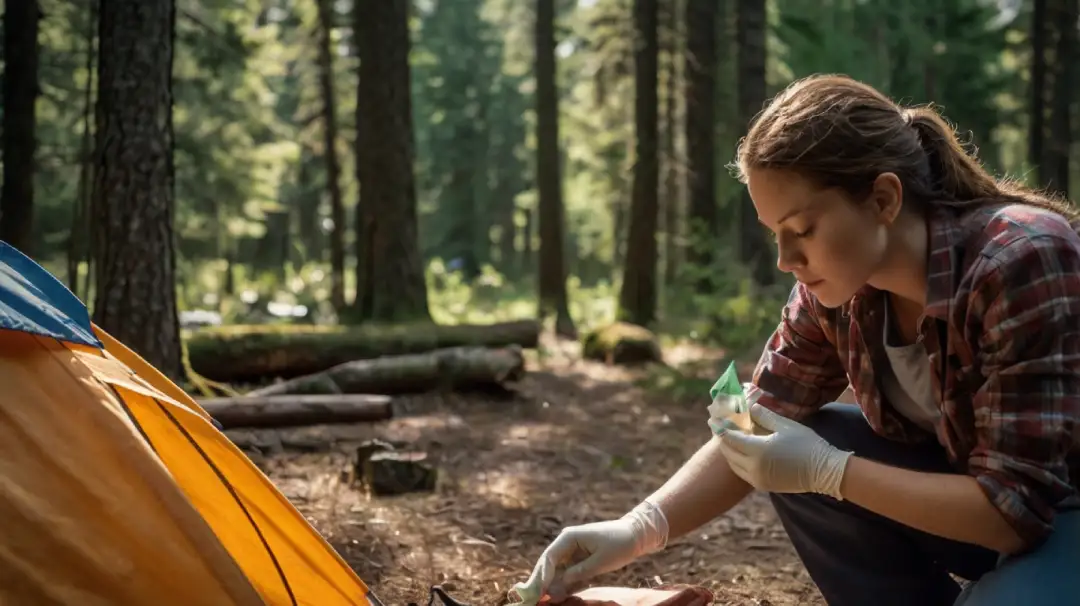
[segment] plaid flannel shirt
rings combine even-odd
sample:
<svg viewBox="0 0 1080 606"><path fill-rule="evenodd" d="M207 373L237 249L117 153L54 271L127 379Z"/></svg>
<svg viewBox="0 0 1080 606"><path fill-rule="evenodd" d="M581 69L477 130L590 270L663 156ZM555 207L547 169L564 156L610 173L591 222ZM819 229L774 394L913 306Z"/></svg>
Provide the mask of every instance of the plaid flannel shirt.
<svg viewBox="0 0 1080 606"><path fill-rule="evenodd" d="M971 474L1030 548L1051 533L1055 510L1080 507L1080 236L1058 215L1036 208L1013 204L967 211L935 210L929 217L928 293L918 336L928 351L941 417L935 433L958 472ZM827 309L801 284L794 287L779 324L758 362L749 392L761 392L760 403L776 412L799 421L840 396L850 383L864 415L876 433L897 441L916 442L934 438L895 411L881 396L874 369L889 364L882 342L884 292L866 286L840 308Z"/></svg>

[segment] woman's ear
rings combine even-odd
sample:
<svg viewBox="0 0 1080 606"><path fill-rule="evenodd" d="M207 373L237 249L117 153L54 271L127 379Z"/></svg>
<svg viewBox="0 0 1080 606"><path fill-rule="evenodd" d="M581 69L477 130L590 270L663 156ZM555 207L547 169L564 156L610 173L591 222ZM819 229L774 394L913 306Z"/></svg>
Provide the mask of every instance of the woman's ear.
<svg viewBox="0 0 1080 606"><path fill-rule="evenodd" d="M880 173L874 181L869 201L882 224L891 225L896 219L902 209L903 195L903 187L899 178L892 172Z"/></svg>

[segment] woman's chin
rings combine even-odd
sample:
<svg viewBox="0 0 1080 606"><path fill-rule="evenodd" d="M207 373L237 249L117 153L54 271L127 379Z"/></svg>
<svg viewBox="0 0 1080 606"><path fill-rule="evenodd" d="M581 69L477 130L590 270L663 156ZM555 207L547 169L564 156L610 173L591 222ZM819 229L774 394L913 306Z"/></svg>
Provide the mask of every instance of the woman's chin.
<svg viewBox="0 0 1080 606"><path fill-rule="evenodd" d="M817 299L819 303L828 308L835 308L839 307L850 300L852 295L840 292L841 289L834 288L834 285L824 279L809 283L804 283L805 288Z"/></svg>

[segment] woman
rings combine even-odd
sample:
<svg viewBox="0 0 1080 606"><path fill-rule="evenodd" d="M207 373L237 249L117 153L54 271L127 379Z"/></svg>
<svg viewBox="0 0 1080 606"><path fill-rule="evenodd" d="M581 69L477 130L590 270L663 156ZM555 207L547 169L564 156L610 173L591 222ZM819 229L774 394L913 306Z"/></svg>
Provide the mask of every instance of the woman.
<svg viewBox="0 0 1080 606"><path fill-rule="evenodd" d="M1080 239L1075 230L1078 213L1066 204L993 178L963 150L950 126L929 108L902 108L870 87L841 76L817 76L793 83L760 114L739 148L736 166L753 200L760 222L776 236L779 268L798 279L752 378L753 419L765 432L731 432L704 445L667 483L621 519L565 528L538 561L526 588L557 597L573 586L653 552L731 508L753 489L767 491L807 571L831 606L1080 604ZM859 406L833 403L850 383ZM950 574L976 582L963 591Z"/></svg>

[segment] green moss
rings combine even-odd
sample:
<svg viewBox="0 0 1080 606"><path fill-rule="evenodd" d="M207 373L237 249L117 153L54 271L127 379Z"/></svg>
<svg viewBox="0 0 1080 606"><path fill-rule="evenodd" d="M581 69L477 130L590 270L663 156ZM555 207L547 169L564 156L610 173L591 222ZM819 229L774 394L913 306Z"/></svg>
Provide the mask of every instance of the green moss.
<svg viewBox="0 0 1080 606"><path fill-rule="evenodd" d="M662 361L662 352L656 335L644 327L626 322L617 322L597 328L585 335L582 345L582 353L585 358L616 364L636 364Z"/></svg>

